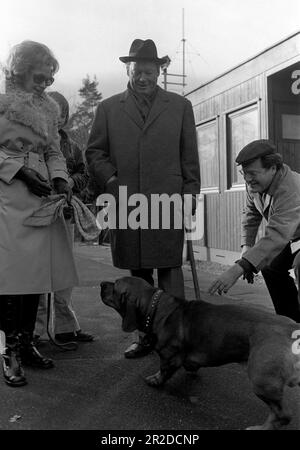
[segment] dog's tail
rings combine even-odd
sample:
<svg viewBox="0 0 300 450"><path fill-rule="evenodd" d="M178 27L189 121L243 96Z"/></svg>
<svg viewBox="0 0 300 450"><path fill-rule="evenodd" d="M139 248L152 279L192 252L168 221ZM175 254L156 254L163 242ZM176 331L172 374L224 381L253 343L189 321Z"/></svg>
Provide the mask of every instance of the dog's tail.
<svg viewBox="0 0 300 450"><path fill-rule="evenodd" d="M290 387L299 386L300 386L300 361L296 363L294 367L294 372L293 374L288 381L287 385Z"/></svg>

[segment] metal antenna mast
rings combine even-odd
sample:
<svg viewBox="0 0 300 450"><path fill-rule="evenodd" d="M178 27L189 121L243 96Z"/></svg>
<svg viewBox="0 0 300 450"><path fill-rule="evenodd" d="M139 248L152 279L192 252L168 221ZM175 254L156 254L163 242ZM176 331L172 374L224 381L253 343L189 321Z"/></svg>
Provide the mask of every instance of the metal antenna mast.
<svg viewBox="0 0 300 450"><path fill-rule="evenodd" d="M186 75L185 74L185 44L186 40L184 36L185 35L184 22L184 9L182 9L182 44L183 62L183 67L182 78L183 76L182 85L182 95L184 95L185 80Z"/></svg>
<svg viewBox="0 0 300 450"><path fill-rule="evenodd" d="M167 91L167 86L170 85L175 85L182 86L182 95L184 95L184 88L186 85L185 81L186 77L185 70L185 44L186 40L184 36L184 8L182 11L182 30L183 36L181 42L182 40L183 54L183 70L182 74L177 74L169 73L168 74L167 69L170 64L171 60L168 56L168 55L164 58L166 58L166 63L162 66L164 79L163 83L165 91L166 89ZM168 76L178 77L182 78L182 82L170 82L166 80Z"/></svg>

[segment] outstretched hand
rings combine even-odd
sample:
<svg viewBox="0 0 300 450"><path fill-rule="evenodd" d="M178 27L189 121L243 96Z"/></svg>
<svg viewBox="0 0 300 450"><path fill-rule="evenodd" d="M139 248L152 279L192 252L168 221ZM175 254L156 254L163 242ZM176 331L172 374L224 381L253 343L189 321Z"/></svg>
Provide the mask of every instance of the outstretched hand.
<svg viewBox="0 0 300 450"><path fill-rule="evenodd" d="M244 273L243 269L240 265L236 264L232 266L225 272L214 281L209 288L208 291L211 295L217 292L218 292L218 294L222 295L223 291L225 294L236 282L240 276Z"/></svg>

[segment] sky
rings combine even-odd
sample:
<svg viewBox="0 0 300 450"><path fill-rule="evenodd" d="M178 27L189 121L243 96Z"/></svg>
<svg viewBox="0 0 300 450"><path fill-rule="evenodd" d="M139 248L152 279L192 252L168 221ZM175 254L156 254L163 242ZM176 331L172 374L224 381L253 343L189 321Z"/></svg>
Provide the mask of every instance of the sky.
<svg viewBox="0 0 300 450"><path fill-rule="evenodd" d="M53 51L60 64L60 69L56 76L52 89L62 92L68 99L72 108L78 101L78 90L87 74L92 78L96 76L99 83L99 89L104 99L126 89L127 79L125 67L118 57L128 55L131 43L135 38L155 40L159 57L167 55L171 58L170 73L182 74L182 37L186 39L185 48L186 54L185 63L187 78L185 94L227 70L249 58L300 29L300 0L106 0L0 0L0 62L4 64L10 48L26 38L44 43ZM182 94L182 87L169 85L168 89ZM180 82L182 78L169 77L169 81Z"/></svg>

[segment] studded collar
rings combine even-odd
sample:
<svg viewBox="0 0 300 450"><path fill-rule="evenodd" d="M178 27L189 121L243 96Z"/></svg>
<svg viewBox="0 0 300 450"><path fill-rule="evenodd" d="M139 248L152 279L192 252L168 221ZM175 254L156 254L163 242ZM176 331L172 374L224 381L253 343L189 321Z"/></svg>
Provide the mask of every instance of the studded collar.
<svg viewBox="0 0 300 450"><path fill-rule="evenodd" d="M155 314L159 300L163 292L163 290L159 289L157 289L153 295L151 299L151 302L147 313L145 325L145 332L146 334L150 332L151 327Z"/></svg>

